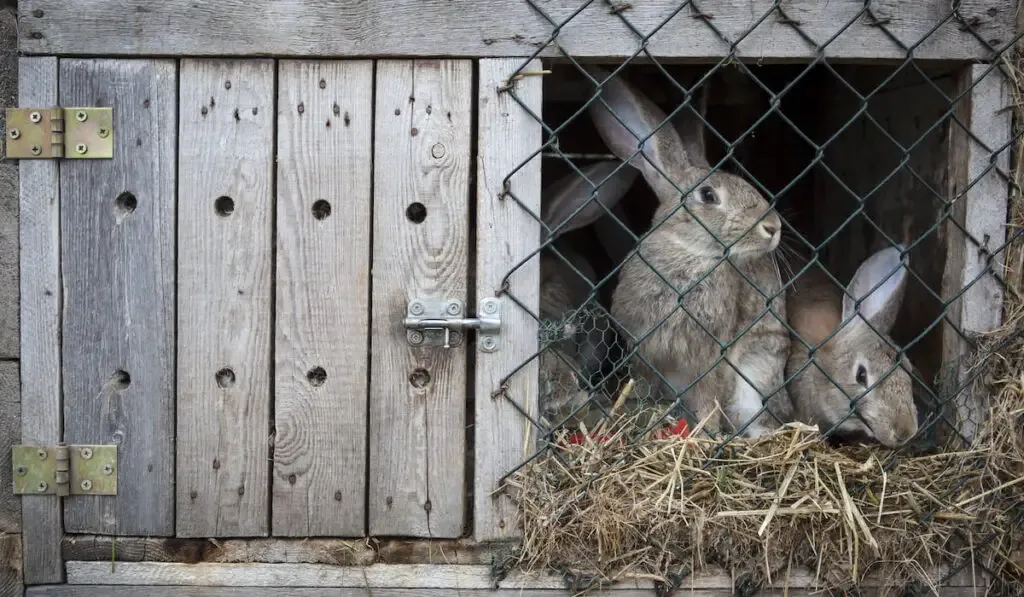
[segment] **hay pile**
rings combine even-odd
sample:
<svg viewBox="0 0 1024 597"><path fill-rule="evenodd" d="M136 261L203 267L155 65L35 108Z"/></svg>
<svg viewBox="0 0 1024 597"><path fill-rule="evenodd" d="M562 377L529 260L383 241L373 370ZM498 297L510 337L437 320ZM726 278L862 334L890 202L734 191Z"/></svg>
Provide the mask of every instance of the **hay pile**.
<svg viewBox="0 0 1024 597"><path fill-rule="evenodd" d="M981 379L994 396L985 428L971 449L899 456L886 468L893 451L876 448L831 447L811 428L793 424L757 441L737 441L718 454L718 443L697 432L686 438L627 440L636 429L634 417L621 416L596 431L609 441L562 442L509 478L507 488L519 506L525 540L513 566L528 570L554 570L606 581L645 577L670 586L686 583L687 575L716 564L731 573L741 593L752 594L766 583L785 584L789 573L802 568L815 574L818 587L849 590L870 579L882 595L927 594L944 580L943 571L978 565L992 574L993 594L1024 595L1024 559L1020 551L1024 542L1024 315L1024 244L1016 240L1006 253L1006 326L983 341L984 373ZM1024 229L1024 203L1013 191L1010 236ZM1024 147L1018 146L1014 173L1018 187L1023 181ZM1014 79L1018 124L1024 104L1024 84Z"/></svg>

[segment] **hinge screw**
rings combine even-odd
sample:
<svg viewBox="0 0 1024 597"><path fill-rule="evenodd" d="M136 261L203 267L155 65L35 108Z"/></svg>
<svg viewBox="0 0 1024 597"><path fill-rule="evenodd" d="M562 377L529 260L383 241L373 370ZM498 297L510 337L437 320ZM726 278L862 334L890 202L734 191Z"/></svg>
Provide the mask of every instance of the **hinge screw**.
<svg viewBox="0 0 1024 597"><path fill-rule="evenodd" d="M31 153L34 155L38 155L41 153L41 149L39 146L35 145L30 148Z"/></svg>
<svg viewBox="0 0 1024 597"><path fill-rule="evenodd" d="M483 337L482 346L485 350L490 351L495 349L496 343L493 337Z"/></svg>
<svg viewBox="0 0 1024 597"><path fill-rule="evenodd" d="M47 487L48 487L46 482L40 482L37 486L37 492L41 493L46 491Z"/></svg>
<svg viewBox="0 0 1024 597"><path fill-rule="evenodd" d="M423 314L424 310L424 305L418 301L414 301L410 306L410 310L411 314L418 316Z"/></svg>
<svg viewBox="0 0 1024 597"><path fill-rule="evenodd" d="M448 304L447 309L448 314L453 315L458 315L461 311L460 307L458 303L453 301Z"/></svg>
<svg viewBox="0 0 1024 597"><path fill-rule="evenodd" d="M41 115L38 111L34 111L32 112L31 112L29 117L31 122L35 123L39 123L41 120Z"/></svg>
<svg viewBox="0 0 1024 597"><path fill-rule="evenodd" d="M90 491L92 487L92 483L91 480L86 479L81 482L81 488L85 491Z"/></svg>
<svg viewBox="0 0 1024 597"><path fill-rule="evenodd" d="M85 460L91 459L93 452L91 448L82 448L80 452L83 459L87 459Z"/></svg>
<svg viewBox="0 0 1024 597"><path fill-rule="evenodd" d="M16 470L16 474L19 476L24 476L28 473L26 467L22 466L18 466Z"/></svg>
<svg viewBox="0 0 1024 597"><path fill-rule="evenodd" d="M37 450L37 457L41 460L46 460L47 458L47 453L45 449L41 449Z"/></svg>
<svg viewBox="0 0 1024 597"><path fill-rule="evenodd" d="M83 122L87 120L87 113L84 111L77 111L76 114L76 120L79 122Z"/></svg>
<svg viewBox="0 0 1024 597"><path fill-rule="evenodd" d="M113 466L109 463L104 465L103 470L104 474L107 475L111 475L113 471Z"/></svg>
<svg viewBox="0 0 1024 597"><path fill-rule="evenodd" d="M449 344L452 346L457 346L461 344L462 340L462 336L461 332L455 331L450 331Z"/></svg>
<svg viewBox="0 0 1024 597"><path fill-rule="evenodd" d="M20 136L20 130L16 128L9 130L9 135L11 139L18 139Z"/></svg>
<svg viewBox="0 0 1024 597"><path fill-rule="evenodd" d="M497 309L497 304L493 301L484 301L484 312L488 314L494 314Z"/></svg>
<svg viewBox="0 0 1024 597"><path fill-rule="evenodd" d="M409 330L407 335L407 339L409 343L414 345L418 345L422 343L424 339L423 333L417 330Z"/></svg>
<svg viewBox="0 0 1024 597"><path fill-rule="evenodd" d="M106 128L102 128L98 129L97 134L100 138L106 138L109 134L109 130Z"/></svg>
<svg viewBox="0 0 1024 597"><path fill-rule="evenodd" d="M76 152L80 154L85 154L87 150L87 146L83 143L80 143L76 145Z"/></svg>

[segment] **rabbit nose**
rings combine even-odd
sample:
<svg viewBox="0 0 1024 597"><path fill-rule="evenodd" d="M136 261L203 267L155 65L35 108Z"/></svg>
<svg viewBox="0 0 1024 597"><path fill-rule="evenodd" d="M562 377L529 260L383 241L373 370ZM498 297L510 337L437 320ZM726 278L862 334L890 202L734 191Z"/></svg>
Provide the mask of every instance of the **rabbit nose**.
<svg viewBox="0 0 1024 597"><path fill-rule="evenodd" d="M778 230L778 226L773 223L763 222L761 226L762 233L768 238L773 238Z"/></svg>

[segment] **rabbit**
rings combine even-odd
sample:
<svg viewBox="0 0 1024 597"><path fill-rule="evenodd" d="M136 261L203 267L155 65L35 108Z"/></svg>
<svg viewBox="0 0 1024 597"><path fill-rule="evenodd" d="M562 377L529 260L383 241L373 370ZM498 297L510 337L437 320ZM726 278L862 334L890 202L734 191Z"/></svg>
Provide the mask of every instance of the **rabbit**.
<svg viewBox="0 0 1024 597"><path fill-rule="evenodd" d="M913 366L905 356L899 357L889 336L902 302L908 277L909 254L904 255L903 268L900 257L905 245L899 244L873 253L859 266L844 293L817 265L813 265L795 279L787 299L790 325L798 336L793 338L786 370L796 420L818 427L824 433L836 426L838 435L866 437L889 447L895 447L917 435L918 415L913 396L912 378ZM808 345L814 347L824 341L810 364ZM854 405L854 414L850 416L851 401L861 395ZM857 307L853 297L863 301ZM836 382L829 381L822 369ZM840 324L841 328L829 338Z"/></svg>
<svg viewBox="0 0 1024 597"><path fill-rule="evenodd" d="M590 400L590 392L584 389L602 368L616 339L615 330L607 315L590 295L597 278L593 266L569 245L561 235L585 227L605 213L599 202L613 204L629 189L637 176L637 171L615 160L596 162L581 170L587 180L574 172L564 177L543 191L542 220L555 237L553 241L554 248L561 256L545 249L540 255L540 317L547 322L561 322L566 316L577 323L563 323L558 338L552 342L552 349L541 353L539 366L541 379L541 410L545 417L566 409L573 410ZM595 201L592 185L598 185ZM581 375L585 378L585 384L578 383Z"/></svg>
<svg viewBox="0 0 1024 597"><path fill-rule="evenodd" d="M703 127L687 106L681 109L670 126L659 107L624 80L609 76L597 67L585 67L590 76L604 84L599 99L590 104L589 113L599 135L614 155L639 170L659 201L651 230L623 265L610 310L639 361L636 370L662 398L672 398L683 391L683 405L713 434L724 430L716 401L743 437L756 437L770 430L767 412L750 422L754 414L763 410L763 397L775 392L768 409L787 419L790 406L787 388L783 384L790 339L785 324L785 302L774 252L781 240L781 217L751 184L732 173L712 171L704 151ZM739 275L740 270L773 297L775 317L769 312L728 348L726 356L736 369L724 362L714 365L721 353L719 342L726 343L745 330L767 300ZM694 109L703 116L707 101L706 93L700 92ZM729 262L723 261L724 247L711 233L729 245ZM735 373L737 368L755 384L753 388ZM654 376L653 368L664 377L663 381ZM642 139L642 150L633 157ZM699 218L698 222L680 203Z"/></svg>

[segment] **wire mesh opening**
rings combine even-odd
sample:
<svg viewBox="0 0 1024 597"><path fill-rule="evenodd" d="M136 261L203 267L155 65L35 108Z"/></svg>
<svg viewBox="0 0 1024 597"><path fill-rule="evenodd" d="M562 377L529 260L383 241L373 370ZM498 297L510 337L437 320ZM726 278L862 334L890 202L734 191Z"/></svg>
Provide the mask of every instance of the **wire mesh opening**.
<svg viewBox="0 0 1024 597"><path fill-rule="evenodd" d="M993 143L972 129L970 97L987 76L1016 81L1008 43L991 43L994 62L977 81L966 66L917 61L912 47L899 42L907 59L892 65L832 64L824 52L831 40L804 39L818 54L805 64L754 65L726 56L713 65L667 65L643 48L648 37L636 30L639 50L631 60L594 64L564 52L540 73L508 73L544 76L543 132L541 243L533 257L541 263L538 353L540 413L527 413L538 437L534 453L505 478L520 500L527 538L521 558L530 564L585 571L599 581L625 570L654 576L670 586L710 560L740 574L743 594L756 589L795 564L814 567L825 585L847 588L863 579L867 567L888 576L886 590L913 590L930 577L918 568L922 560L949 564L945 579L971 563L989 567L1003 587L1022 587L1006 565L1016 515L1015 465L980 453L1010 431L986 421L990 411L1004 416L1016 406L991 402L993 369L1020 340L1009 326L987 339L965 328L964 296L983 287L985 300L970 309L996 313L993 329L1016 316L1001 313L1003 297L1013 295L1006 264L1020 232L1014 227L978 238L965 207L977 185L1018 197L1009 155L1021 131L1010 127ZM964 167L964 146L980 142L986 168ZM766 530L783 510L796 531ZM801 27L776 4L764 17ZM691 1L679 10L716 28ZM867 7L858 17L886 29ZM845 557L845 565L822 572L820 565ZM609 12L629 25L627 5ZM991 106L992 115L1013 110L1008 95L1006 105ZM537 539L558 529L565 542ZM552 46L564 22L552 22Z"/></svg>

